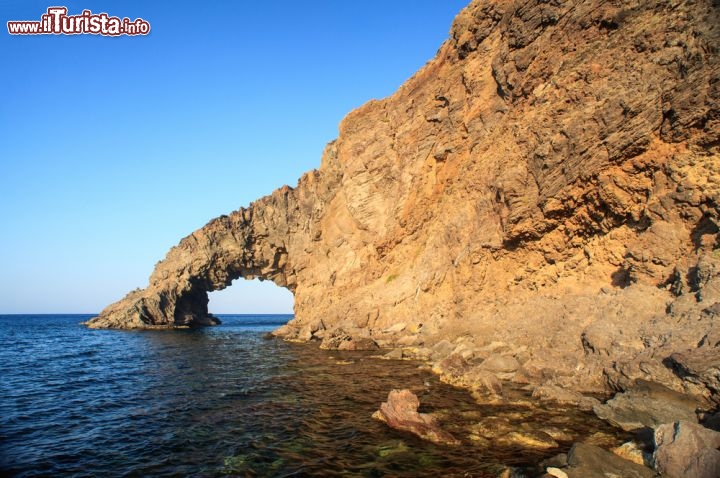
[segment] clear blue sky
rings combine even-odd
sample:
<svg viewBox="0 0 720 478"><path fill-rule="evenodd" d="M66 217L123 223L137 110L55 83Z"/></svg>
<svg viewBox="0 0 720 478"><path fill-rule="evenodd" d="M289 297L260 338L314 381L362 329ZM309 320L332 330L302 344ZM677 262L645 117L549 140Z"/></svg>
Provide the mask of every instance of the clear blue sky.
<svg viewBox="0 0 720 478"><path fill-rule="evenodd" d="M285 184L294 185L302 172L318 167L323 146L337 136L337 125L344 115L370 99L388 96L430 58L446 38L453 18L469 0L366 0L359 2L337 0L273 1L73 1L0 0L0 98L0 225L0 313L94 313L136 287L144 287L155 263L180 239L218 215L237 209ZM151 34L145 37L57 36L10 36L5 25L8 20L39 20L49 6L66 5L71 15L86 9L132 19L141 17L151 24ZM226 291L211 294L210 310L217 313L291 312L291 293L270 284L238 280Z"/></svg>

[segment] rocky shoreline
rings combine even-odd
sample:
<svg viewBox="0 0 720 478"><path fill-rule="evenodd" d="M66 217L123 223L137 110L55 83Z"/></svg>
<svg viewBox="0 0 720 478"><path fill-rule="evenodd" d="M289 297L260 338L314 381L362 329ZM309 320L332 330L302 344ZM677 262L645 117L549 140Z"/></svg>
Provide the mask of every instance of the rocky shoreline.
<svg viewBox="0 0 720 478"><path fill-rule="evenodd" d="M237 278L265 278L293 292L295 318L275 333L286 340L318 343L321 348L344 350L387 350L392 358L424 359L445 382L467 388L480 399L502 399L504 383L526 385L539 402L557 402L590 410L626 430L652 429L655 470L672 477L681 466L669 459L689 442L711 444L685 453L712 465L717 451L697 423L713 423L720 403L720 34L720 8L713 0L604 2L475 0L459 13L437 55L388 98L370 101L342 119L338 138L326 146L319 169L303 174L295 188L285 186L247 206L212 221L180 241L155 268L146 289L133 291L87 323L94 328L171 328L213 325L206 293L227 287ZM583 445L567 458L569 477L574 462L592 454ZM613 394L613 399L600 404L592 395Z"/></svg>
<svg viewBox="0 0 720 478"><path fill-rule="evenodd" d="M572 408L591 413L627 434L631 438L620 446L611 446L609 441L578 442L567 452L539 463L534 471L506 469L504 476L605 477L609 473L619 476L642 477L658 476L712 478L720 475L720 418L715 391L712 387L695 394L698 376L719 377L718 356L709 349L698 348L693 352L672 354L666 366L682 371L679 361L685 364L686 371L694 364L694 373L684 375L693 384L678 392L661 383L662 377L636 378L631 386L615 393L609 388L587 387L583 393L556 384L556 380L537 381L538 375L529 373L523 367L529 360L526 347L516 349L500 341L476 348L473 336L464 335L452 341L444 339L428 347L403 346L385 350L387 343L410 342L409 337L418 338L419 330L403 334L406 327L398 323L375 342L366 331L358 331L359 339L345 331L326 334L319 322L316 330L306 329L304 333L287 335L292 323L271 334L295 341L311 341L323 348L338 350L375 350L383 352L377 359L394 360L420 360L445 383L469 390L478 404L497 404L512 408L519 404L540 410L547 406ZM465 435L479 444L496 443L540 450L551 450L560 446L555 438L567 441L573 437L560 427L528 428L519 421L490 416L481 418ZM418 399L409 390L393 390L374 417L394 428L416 434L422 438L449 445L459 441L441 428L434 416L417 413ZM503 393L504 388L521 386L533 395L531 402ZM603 391L604 399L597 393Z"/></svg>

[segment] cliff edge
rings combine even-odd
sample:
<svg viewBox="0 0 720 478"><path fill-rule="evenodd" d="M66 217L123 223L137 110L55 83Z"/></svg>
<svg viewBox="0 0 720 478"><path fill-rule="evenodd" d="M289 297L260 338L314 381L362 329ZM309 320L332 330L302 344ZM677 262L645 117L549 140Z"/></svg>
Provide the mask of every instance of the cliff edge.
<svg viewBox="0 0 720 478"><path fill-rule="evenodd" d="M588 391L625 388L640 377L710 400L718 401L717 358L698 362L691 357L720 357L720 110L720 6L711 0L618 2L542 0L473 2L459 14L438 54L390 97L361 106L341 121L339 137L326 147L319 169L303 175L295 188L284 187L242 209L216 219L182 240L156 267L146 289L132 292L87 323L91 327L143 328L206 325L216 321L207 311L207 292L224 288L238 277L269 279L295 293L295 319L275 333L291 340L317 340L325 348L400 348L403 355L438 360L454 353L467 361L503 363L496 372L503 378Z"/></svg>

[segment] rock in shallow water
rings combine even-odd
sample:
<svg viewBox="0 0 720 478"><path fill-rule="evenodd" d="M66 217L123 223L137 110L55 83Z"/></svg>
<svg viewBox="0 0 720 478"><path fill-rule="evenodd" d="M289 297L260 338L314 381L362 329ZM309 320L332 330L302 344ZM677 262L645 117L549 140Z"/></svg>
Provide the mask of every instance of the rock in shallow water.
<svg viewBox="0 0 720 478"><path fill-rule="evenodd" d="M541 431L513 431L499 438L498 442L502 444L506 444L518 446L523 448L542 449L549 449L556 448L560 445L548 434Z"/></svg>
<svg viewBox="0 0 720 478"><path fill-rule="evenodd" d="M438 374L443 382L457 386L470 389L477 398L488 396L499 396L502 392L502 384L496 375L491 372L469 364L460 354L453 353L433 365L432 369L434 373Z"/></svg>
<svg viewBox="0 0 720 478"><path fill-rule="evenodd" d="M387 401L382 403L379 410L374 413L373 417L388 424L391 428L410 432L424 439L437 443L443 444L456 445L461 442L440 427L435 418L428 414L418 413L419 401L416 395L409 390L393 390L389 393Z"/></svg>

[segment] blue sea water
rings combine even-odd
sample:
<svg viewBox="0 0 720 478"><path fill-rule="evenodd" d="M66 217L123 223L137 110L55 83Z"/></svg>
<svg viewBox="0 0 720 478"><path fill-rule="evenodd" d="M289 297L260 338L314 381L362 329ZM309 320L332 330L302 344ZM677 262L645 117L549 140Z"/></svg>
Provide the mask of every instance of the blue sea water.
<svg viewBox="0 0 720 478"><path fill-rule="evenodd" d="M79 324L91 316L71 315L0 315L0 476L51 476L437 476L494 476L501 465L535 463L544 456L532 450L481 450L467 440L459 447L438 446L388 428L370 417L392 388L410 388L419 395L423 412L449 410L456 416L478 416L494 410L479 410L467 392L444 385L416 363L379 360L366 353L322 351L315 345L294 344L264 338L265 333L287 322L291 316L241 315L221 316L222 326L189 330L153 331L90 330Z"/></svg>
<svg viewBox="0 0 720 478"><path fill-rule="evenodd" d="M193 330L155 331L90 330L79 324L91 316L69 315L0 315L0 361L3 370L0 385L0 471L9 476L270 476L338 475L379 476L392 472L414 476L421 472L404 451L396 460L387 459L394 447L404 450L407 445L369 417L391 388L413 384L422 386L427 374L418 372L416 365L396 364L367 358L367 354L334 354L303 346L263 338L264 333L286 323L291 316L239 315L222 317L222 326ZM418 443L424 462L472 469L477 465L460 456L456 465L439 449L434 453Z"/></svg>

